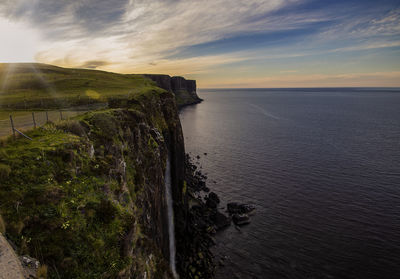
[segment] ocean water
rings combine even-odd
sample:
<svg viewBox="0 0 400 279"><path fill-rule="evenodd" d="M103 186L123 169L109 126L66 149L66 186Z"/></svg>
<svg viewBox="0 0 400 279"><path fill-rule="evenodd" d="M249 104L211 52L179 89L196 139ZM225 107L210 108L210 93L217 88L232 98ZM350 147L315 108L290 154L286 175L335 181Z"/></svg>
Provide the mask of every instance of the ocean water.
<svg viewBox="0 0 400 279"><path fill-rule="evenodd" d="M220 196L222 212L227 202L236 201L249 203L256 206L256 214L250 218L252 223L237 230L233 225L215 236L218 243L214 250L218 262L222 257L224 266L218 266L217 278L351 278L369 279L400 278L400 90L392 89L241 89L225 90L199 90L199 96L205 100L201 104L185 108L180 114L185 138L186 151L194 155L199 154L203 172L208 174L208 186Z"/></svg>

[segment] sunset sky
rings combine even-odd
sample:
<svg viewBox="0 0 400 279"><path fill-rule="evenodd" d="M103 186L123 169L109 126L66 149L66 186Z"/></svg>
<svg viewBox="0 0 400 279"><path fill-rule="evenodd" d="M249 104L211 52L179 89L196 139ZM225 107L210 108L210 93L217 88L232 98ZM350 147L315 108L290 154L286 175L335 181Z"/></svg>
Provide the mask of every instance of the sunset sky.
<svg viewBox="0 0 400 279"><path fill-rule="evenodd" d="M196 79L200 88L233 87L320 87L343 86L383 86L400 87L400 2L396 0L389 1L349 0L322 1L302 0L254 0L240 1L228 0L196 1L156 0L0 0L0 62L42 62L67 67L84 67L124 73L162 73Z"/></svg>

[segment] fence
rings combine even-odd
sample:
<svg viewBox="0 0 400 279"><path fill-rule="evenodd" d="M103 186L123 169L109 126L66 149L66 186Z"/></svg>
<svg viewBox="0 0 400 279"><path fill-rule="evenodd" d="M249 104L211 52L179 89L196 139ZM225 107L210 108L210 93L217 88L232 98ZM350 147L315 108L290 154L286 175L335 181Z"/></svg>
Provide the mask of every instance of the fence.
<svg viewBox="0 0 400 279"><path fill-rule="evenodd" d="M49 122L55 122L86 113L89 110L59 110L55 111L35 111L13 112L10 113L9 118L0 119L0 139L7 136L20 134L26 137L22 132L29 130L33 128L39 127Z"/></svg>

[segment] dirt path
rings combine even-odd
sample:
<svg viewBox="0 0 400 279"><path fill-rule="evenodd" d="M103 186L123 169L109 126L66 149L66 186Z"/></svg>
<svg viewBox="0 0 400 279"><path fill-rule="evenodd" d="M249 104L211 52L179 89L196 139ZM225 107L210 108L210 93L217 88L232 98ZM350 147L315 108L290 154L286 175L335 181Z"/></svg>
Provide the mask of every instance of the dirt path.
<svg viewBox="0 0 400 279"><path fill-rule="evenodd" d="M2 234L0 232L0 279L22 279L24 278L21 264L19 260L14 251Z"/></svg>

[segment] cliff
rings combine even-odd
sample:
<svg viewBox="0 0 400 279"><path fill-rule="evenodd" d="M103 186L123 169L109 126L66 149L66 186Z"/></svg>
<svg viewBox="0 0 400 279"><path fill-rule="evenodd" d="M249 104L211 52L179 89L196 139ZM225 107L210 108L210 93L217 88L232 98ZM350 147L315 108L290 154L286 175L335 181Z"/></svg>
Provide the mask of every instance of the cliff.
<svg viewBox="0 0 400 279"><path fill-rule="evenodd" d="M184 173L184 147L182 131L173 95L169 92L155 92L140 94L131 99L110 99L110 109L91 112L71 120L45 126L27 133L33 140L21 138L1 142L0 153L0 210L6 226L6 236L16 245L18 254L29 254L49 266L49 278L172 278L169 266L169 246L168 223L164 181L167 159L170 158L173 202L176 224L176 236L182 235L186 229L187 200L183 185Z"/></svg>
<svg viewBox="0 0 400 279"><path fill-rule="evenodd" d="M16 109L49 109L76 106L90 108L101 108L70 119L54 123L48 123L41 127L25 132L32 140L21 137L0 140L0 231L12 245L19 255L28 255L37 259L44 265L40 272L48 271L48 278L173 278L175 270L171 256L175 247L171 243L172 233L176 239L176 269L181 278L210 278L212 271L212 257L208 248L213 242L208 233L210 225L202 220L202 214L189 208L189 198L193 204L194 196L191 174L186 172L184 141L177 107L199 102L196 92L196 82L177 77L162 75L125 75L92 70L68 69L42 64L0 64L0 116L7 116ZM170 206L171 202L175 224L172 228Z"/></svg>
<svg viewBox="0 0 400 279"><path fill-rule="evenodd" d="M149 78L155 82L157 86L161 88L174 93L178 107L182 107L188 105L196 104L202 101L198 96L196 91L197 89L195 80L186 80L185 78L177 76L171 77L167 75L146 74L144 76Z"/></svg>

